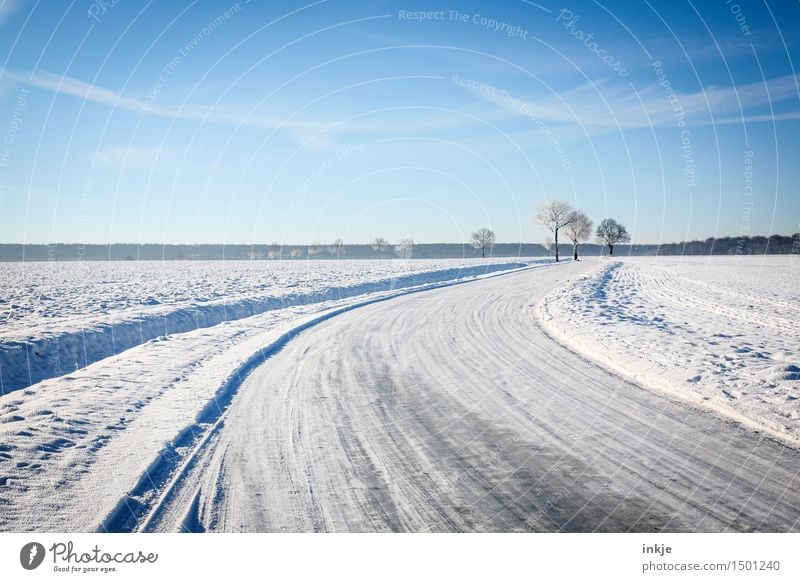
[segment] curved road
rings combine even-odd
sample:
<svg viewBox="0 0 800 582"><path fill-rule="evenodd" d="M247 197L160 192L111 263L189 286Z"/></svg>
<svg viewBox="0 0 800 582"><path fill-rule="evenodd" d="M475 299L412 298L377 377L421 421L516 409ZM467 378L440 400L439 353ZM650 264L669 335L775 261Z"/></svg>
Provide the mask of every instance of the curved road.
<svg viewBox="0 0 800 582"><path fill-rule="evenodd" d="M220 425L141 525L142 530L313 531L800 531L800 453L716 416L626 382L561 347L540 330L534 318L534 304L562 280L585 271L585 265L571 264L517 273L394 299L342 314L299 335L245 380Z"/></svg>

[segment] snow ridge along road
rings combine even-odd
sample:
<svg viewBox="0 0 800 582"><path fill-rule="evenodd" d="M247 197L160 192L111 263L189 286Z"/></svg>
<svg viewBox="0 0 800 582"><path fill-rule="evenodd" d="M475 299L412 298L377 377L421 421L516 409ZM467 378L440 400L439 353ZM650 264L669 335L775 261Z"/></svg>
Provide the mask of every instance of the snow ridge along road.
<svg viewBox="0 0 800 582"><path fill-rule="evenodd" d="M34 263L0 263L0 397L46 379L61 376L154 339L210 327L270 311L317 304L432 283L449 281L524 266L528 259L492 259L485 261L471 259L409 260L370 261L327 260L311 261L177 261Z"/></svg>
<svg viewBox="0 0 800 582"><path fill-rule="evenodd" d="M539 316L548 331L562 343L638 383L682 397L779 438L794 446L800 445L800 343L800 290L797 286L800 264L796 256L738 256L730 257L668 257L628 258L601 262L597 269L557 289L540 304Z"/></svg>
<svg viewBox="0 0 800 582"><path fill-rule="evenodd" d="M536 304L559 284L586 272L589 264L568 263L558 268L530 270L392 299L336 315L296 336L244 379L227 409L161 487L156 487L145 511L136 512L128 530L155 531L798 531L800 522L799 451L690 404L632 385L555 343L537 326ZM105 524L119 526L125 519L116 514Z"/></svg>

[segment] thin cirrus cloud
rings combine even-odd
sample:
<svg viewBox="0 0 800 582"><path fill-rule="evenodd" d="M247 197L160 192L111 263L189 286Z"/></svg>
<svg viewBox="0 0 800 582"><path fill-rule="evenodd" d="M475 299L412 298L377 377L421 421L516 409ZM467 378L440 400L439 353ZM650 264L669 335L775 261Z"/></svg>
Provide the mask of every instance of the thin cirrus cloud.
<svg viewBox="0 0 800 582"><path fill-rule="evenodd" d="M7 20L22 7L22 0L0 0L0 26L4 25Z"/></svg>
<svg viewBox="0 0 800 582"><path fill-rule="evenodd" d="M194 105L175 107L124 95L116 91L70 77L42 71L29 75L6 71L2 77L52 92L144 115L219 124L285 130L291 139L314 149L331 147L334 143L329 134L378 132L392 135L455 129L480 123L479 119L500 121L502 117L526 117L561 126L582 126L591 133L614 130L675 125L678 114L693 124L715 124L773 122L800 118L799 111L771 113L772 105L798 98L798 78L793 75L732 87L709 87L693 93L675 93L672 102L663 87L654 83L635 90L631 85L614 85L609 82L587 83L537 99L518 99L502 90L464 89L494 106L493 110L472 110L476 115L465 116L426 112L423 108L415 112L413 121L409 120L406 111L378 111L331 123L292 118L265 117L249 111L218 105L213 107ZM118 152L108 152L106 156L97 160L104 165L128 166L129 162L118 162Z"/></svg>
<svg viewBox="0 0 800 582"><path fill-rule="evenodd" d="M800 119L800 112L771 114L762 110L778 103L798 98L796 75L789 75L766 81L724 88L712 87L693 93L675 93L672 101L661 85L652 84L633 92L630 86L612 86L601 83L587 83L557 94L533 100L518 99L503 91L468 88L471 93L483 100L501 107L509 113L561 124L578 124L594 128L633 128L674 125L678 116L695 124L777 121L788 119Z"/></svg>
<svg viewBox="0 0 800 582"><path fill-rule="evenodd" d="M221 107L208 108L190 107L171 107L124 95L118 92L63 75L42 71L27 75L6 71L3 76L15 81L59 94L67 95L88 101L134 112L143 115L151 115L173 119L183 119L228 124L232 123L262 127L275 128L283 127L289 129L324 129L323 125L318 123L251 116L244 115L240 112L234 112Z"/></svg>
<svg viewBox="0 0 800 582"><path fill-rule="evenodd" d="M312 121L296 118L265 117L239 108L232 108L221 105L210 106L190 105L175 107L124 95L119 92L63 75L42 71L30 74L23 74L6 70L0 80L7 79L55 93L134 112L142 116L146 115L227 125L286 130L293 139L298 135L307 136L323 132L339 133L394 132L411 132L436 129L444 130L462 126L467 123L465 119L454 116L446 117L439 115L420 116L412 123L401 115L391 120L392 113L399 115L400 111L378 111L358 116L355 120L328 122ZM373 121L364 117L382 114L383 119ZM318 137L314 141L319 144L328 141ZM423 76L408 76L417 80Z"/></svg>

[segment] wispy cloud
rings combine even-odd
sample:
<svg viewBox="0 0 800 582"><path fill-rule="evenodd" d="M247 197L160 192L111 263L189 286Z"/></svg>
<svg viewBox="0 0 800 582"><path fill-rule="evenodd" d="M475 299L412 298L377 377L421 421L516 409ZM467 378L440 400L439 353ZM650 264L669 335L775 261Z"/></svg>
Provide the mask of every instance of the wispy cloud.
<svg viewBox="0 0 800 582"><path fill-rule="evenodd" d="M90 101L101 103L126 109L137 110L146 107L146 102L137 99L125 97L116 92L69 77L42 71L29 75L25 75L6 70L4 76L15 81L47 90L53 92L69 95Z"/></svg>
<svg viewBox="0 0 800 582"><path fill-rule="evenodd" d="M761 82L741 85L734 87L709 87L693 93L675 93L675 98L671 101L664 88L654 83L635 91L626 85L611 85L607 83L588 83L544 98L532 100L519 99L505 92L471 88L471 92L482 99L498 106L513 115L530 117L559 124L574 124L602 128L629 128L675 125L678 110L687 122L701 124L742 121L764 121L800 118L800 111L771 116L765 114L763 109L781 102L798 98L796 76L790 75Z"/></svg>
<svg viewBox="0 0 800 582"><path fill-rule="evenodd" d="M164 106L154 102L127 96L106 88L70 77L43 71L27 75L7 71L4 76L16 81L56 93L68 95L81 99L110 106L115 108L132 111L141 115L151 115L175 119L183 119L228 124L238 124L258 127L315 130L325 129L325 125L311 122L262 117L228 109L222 106L210 107L187 106L183 107Z"/></svg>
<svg viewBox="0 0 800 582"><path fill-rule="evenodd" d="M3 26L8 19L21 8L23 4L22 0L0 0L0 26Z"/></svg>
<svg viewBox="0 0 800 582"><path fill-rule="evenodd" d="M733 87L708 87L701 91L676 94L671 102L664 88L655 83L634 90L630 85L611 82L588 83L538 99L522 99L499 90L466 89L492 107L469 106L458 108L464 115L420 108L416 112L406 108L380 110L330 122L303 119L298 117L268 117L244 107L189 105L181 107L152 102L66 76L47 72L24 74L6 71L1 81L9 79L45 90L136 113L143 117L150 116L217 124L283 130L290 139L312 149L335 148L335 134L378 133L392 135L427 134L433 131L448 131L481 124L481 120L497 123L519 117L534 118L562 130L568 127L583 127L579 134L604 132L610 130L675 125L677 105L688 123L696 124L779 121L800 118L800 111L781 112L771 116L769 106L797 98L797 78L791 75ZM126 152L131 161L121 162L124 151L109 150L100 152L97 162L120 167L146 163L145 151Z"/></svg>
<svg viewBox="0 0 800 582"><path fill-rule="evenodd" d="M696 65L709 61L721 63L726 61L733 68L738 59L752 59L754 52L763 57L772 53L785 54L786 49L781 39L772 28L764 29L753 27L748 36L741 34L733 34L723 35L707 32L682 33L678 39L671 34L663 34L647 39L646 47L651 55L645 63L637 63L647 66L655 59L674 64L685 64L689 62ZM787 42L793 47L797 42L799 26L792 22L781 22L780 27Z"/></svg>
<svg viewBox="0 0 800 582"><path fill-rule="evenodd" d="M372 132L403 133L436 129L449 129L467 124L467 120L455 116L445 117L434 112L421 112L415 116L413 123L399 110L379 110L370 115L358 115L348 121L337 120L333 122L310 120L290 116L285 118L264 116L251 109L221 105L208 106L198 105L172 106L128 96L112 90L67 76L41 71L31 74L22 74L7 70L1 80L5 78L45 90L124 110L132 111L142 116L153 116L227 125L286 130L295 142L300 135L304 140L314 135L312 141L317 148L333 142L316 134L327 133L368 133Z"/></svg>

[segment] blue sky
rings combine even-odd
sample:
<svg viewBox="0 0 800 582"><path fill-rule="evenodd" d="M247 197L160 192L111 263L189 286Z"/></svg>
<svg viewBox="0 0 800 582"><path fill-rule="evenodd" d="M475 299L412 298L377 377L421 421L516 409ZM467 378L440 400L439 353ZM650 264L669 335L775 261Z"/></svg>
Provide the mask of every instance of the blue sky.
<svg viewBox="0 0 800 582"><path fill-rule="evenodd" d="M795 68L800 66L800 5L796 2L525 2L377 2L332 0L316 2L44 2L0 0L0 242L306 243L339 239L360 244L380 235L392 241L409 236L418 242L463 241L478 227L493 228L501 242L542 241L546 234L530 221L536 205L550 198L566 198L597 221L610 216L626 224L635 242L652 243L741 234L790 234L800 230L800 92Z"/></svg>

